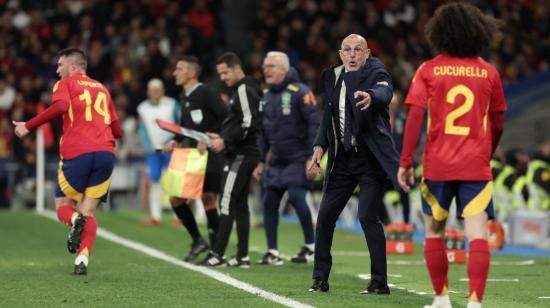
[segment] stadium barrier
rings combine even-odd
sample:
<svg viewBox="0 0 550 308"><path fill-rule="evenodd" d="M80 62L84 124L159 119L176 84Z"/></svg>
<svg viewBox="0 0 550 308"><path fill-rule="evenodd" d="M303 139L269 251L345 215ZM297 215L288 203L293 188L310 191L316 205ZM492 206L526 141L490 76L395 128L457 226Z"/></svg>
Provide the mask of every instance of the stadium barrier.
<svg viewBox="0 0 550 308"><path fill-rule="evenodd" d="M489 234L488 238L489 246L491 249L500 250L503 248L505 241L505 231L503 225L495 220L489 222L488 227L488 234Z"/></svg>
<svg viewBox="0 0 550 308"><path fill-rule="evenodd" d="M512 244L527 245L537 246L548 239L550 224L550 212L543 212L524 210L517 210L512 212L510 218L510 238Z"/></svg>
<svg viewBox="0 0 550 308"><path fill-rule="evenodd" d="M385 229L386 233L386 252L389 254L414 254L413 228L412 224L397 223L387 225Z"/></svg>
<svg viewBox="0 0 550 308"><path fill-rule="evenodd" d="M466 263L466 244L465 235L463 231L455 229L447 229L445 232L445 244L447 252L447 256L449 263L454 264L462 264Z"/></svg>

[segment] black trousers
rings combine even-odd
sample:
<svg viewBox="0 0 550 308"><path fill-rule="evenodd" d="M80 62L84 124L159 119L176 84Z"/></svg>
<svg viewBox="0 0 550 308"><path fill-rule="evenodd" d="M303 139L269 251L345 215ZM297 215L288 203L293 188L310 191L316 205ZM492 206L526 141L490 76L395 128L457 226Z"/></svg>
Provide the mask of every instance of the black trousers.
<svg viewBox="0 0 550 308"><path fill-rule="evenodd" d="M220 256L223 256L227 247L234 221L236 221L238 242L237 245L237 257L248 257L249 234L250 226L250 216L248 204L248 192L253 170L259 162L259 157L253 156L237 155L235 158L228 160L223 172L222 185L222 189L218 197L220 214L219 227L216 242L212 250Z"/></svg>
<svg viewBox="0 0 550 308"><path fill-rule="evenodd" d="M371 279L383 284L387 284L387 270L385 237L383 227L379 217L382 200L383 187L386 180L386 175L370 150L364 145L345 152L341 146L336 158L334 167L329 177L329 181L322 199L317 220L313 277L315 279L328 280L332 265L331 249L336 221L347 203L356 186L360 185L358 216L364 233L371 259Z"/></svg>

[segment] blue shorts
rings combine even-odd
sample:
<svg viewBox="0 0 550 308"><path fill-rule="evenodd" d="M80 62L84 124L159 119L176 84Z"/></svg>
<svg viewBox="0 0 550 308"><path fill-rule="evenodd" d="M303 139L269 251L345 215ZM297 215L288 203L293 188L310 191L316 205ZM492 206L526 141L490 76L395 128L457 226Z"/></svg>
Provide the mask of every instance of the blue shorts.
<svg viewBox="0 0 550 308"><path fill-rule="evenodd" d="M159 181L163 170L167 168L170 160L171 154L169 153L159 152L161 153L154 153L146 155L146 173L149 178L153 181Z"/></svg>
<svg viewBox="0 0 550 308"><path fill-rule="evenodd" d="M76 201L82 201L84 196L100 200L106 203L107 195L112 178L111 176L114 168L115 160L113 153L109 152L93 152L80 155L70 160L60 160L58 171L58 178L56 190L56 197L67 197Z"/></svg>
<svg viewBox="0 0 550 308"><path fill-rule="evenodd" d="M421 183L422 201L423 211L425 215L433 216L436 221L442 221L446 219L453 199L456 197L457 215L460 218L464 218L474 216L484 211L488 214L489 219L494 219L494 211L492 199L493 189L493 181L434 181L423 179Z"/></svg>

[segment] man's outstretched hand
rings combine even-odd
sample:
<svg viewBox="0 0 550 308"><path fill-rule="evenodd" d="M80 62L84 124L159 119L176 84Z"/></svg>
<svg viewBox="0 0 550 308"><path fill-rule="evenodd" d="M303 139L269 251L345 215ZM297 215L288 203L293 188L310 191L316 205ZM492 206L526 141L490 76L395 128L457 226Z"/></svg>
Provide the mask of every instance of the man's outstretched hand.
<svg viewBox="0 0 550 308"><path fill-rule="evenodd" d="M409 184L413 186L415 182L414 177L414 172L412 167L407 169L400 167L398 171L397 178L398 182L400 186L405 192L409 192L410 188Z"/></svg>
<svg viewBox="0 0 550 308"><path fill-rule="evenodd" d="M221 138L219 134L213 133L207 133L207 134L210 139L210 141L208 145L208 148L212 150L213 152L218 153L224 150L225 148L224 139Z"/></svg>
<svg viewBox="0 0 550 308"><path fill-rule="evenodd" d="M20 138L22 138L29 134L29 130L26 128L25 123L27 122L20 122L12 121L15 127L14 133Z"/></svg>
<svg viewBox="0 0 550 308"><path fill-rule="evenodd" d="M356 106L361 110L363 111L369 108L371 104L372 98L371 100L371 95L367 92L361 91L357 91L354 93L354 97L357 101Z"/></svg>
<svg viewBox="0 0 550 308"><path fill-rule="evenodd" d="M315 146L314 149L313 154L311 158L307 167L306 174L308 178L313 178L315 175L320 173L321 171L320 163L324 152L323 148L319 146Z"/></svg>

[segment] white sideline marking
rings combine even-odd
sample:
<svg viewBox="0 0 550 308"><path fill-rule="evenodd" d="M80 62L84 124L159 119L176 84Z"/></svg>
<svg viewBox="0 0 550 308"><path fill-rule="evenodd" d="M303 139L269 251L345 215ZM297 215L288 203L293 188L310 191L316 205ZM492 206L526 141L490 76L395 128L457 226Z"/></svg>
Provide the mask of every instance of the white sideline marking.
<svg viewBox="0 0 550 308"><path fill-rule="evenodd" d="M426 263L422 260L423 261L415 260L387 260L387 264L390 265L423 265Z"/></svg>
<svg viewBox="0 0 550 308"><path fill-rule="evenodd" d="M368 251L363 252L359 251L341 251L335 250L337 251L333 251L330 253L334 256L338 256L355 257L369 257L370 255Z"/></svg>
<svg viewBox="0 0 550 308"><path fill-rule="evenodd" d="M359 274L356 276L362 279L367 280L371 279L371 274ZM387 274L388 277L401 278L404 276L400 274Z"/></svg>
<svg viewBox="0 0 550 308"><path fill-rule="evenodd" d="M505 262L495 261L491 261L490 265L495 265L514 266L518 266L533 265L535 264L535 260L529 259L530 260L519 261Z"/></svg>
<svg viewBox="0 0 550 308"><path fill-rule="evenodd" d="M368 251L348 251L334 250L330 253L334 256L355 257L369 257L370 255ZM266 252L268 250L263 250L256 246L251 246L250 245L249 250L250 251L256 252L262 254ZM291 257L287 255L280 252L279 258L280 257L286 260L290 260Z"/></svg>
<svg viewBox="0 0 550 308"><path fill-rule="evenodd" d="M537 298L539 299L550 299L550 296L541 296L539 297Z"/></svg>
<svg viewBox="0 0 550 308"><path fill-rule="evenodd" d="M529 259L529 260L505 262L497 261L491 261L491 266L524 266L533 265L535 264L535 260ZM425 264L424 260L387 260L387 264L390 265L423 265Z"/></svg>
<svg viewBox="0 0 550 308"><path fill-rule="evenodd" d="M491 261L491 266L521 266L534 265L536 260L531 259L526 260L518 261ZM333 256L352 257L369 257L370 255L368 251L352 251L334 250L330 252ZM423 265L425 264L424 260L387 260L387 265ZM249 251L257 252L262 254L266 252L266 250L263 250L256 246L250 246ZM286 260L290 260L290 256L280 253L280 257Z"/></svg>
<svg viewBox="0 0 550 308"><path fill-rule="evenodd" d="M425 295L432 295L435 293L431 292L427 292L412 290L407 289L403 287L397 286L398 285L392 283L388 283L388 287L396 289L403 290L407 292L422 296ZM369 280L370 278L370 274L358 274L357 277L364 280ZM403 276L401 275L394 275L388 274L389 277L395 277L399 278ZM455 293L459 293L457 292L452 292ZM453 291L448 291L451 292Z"/></svg>
<svg viewBox="0 0 550 308"><path fill-rule="evenodd" d="M397 285L393 283L388 283L388 286L395 289L407 291L407 292L422 296L425 295L432 295L436 294L432 291L425 292L423 291L419 291L411 289L407 289L403 287ZM370 274L358 274L357 277L364 280L369 280L370 278ZM403 276L398 274L391 275L393 274L388 274L388 277L393 277L400 278ZM458 294L462 293L459 291L448 290L449 293Z"/></svg>
<svg viewBox="0 0 550 308"><path fill-rule="evenodd" d="M517 278L510 279L502 278L504 279L492 278L488 278L487 281L490 282L517 282L521 281ZM459 281L465 282L469 281L469 278L460 278Z"/></svg>
<svg viewBox="0 0 550 308"><path fill-rule="evenodd" d="M209 268L199 266L186 262L180 260L163 252L135 241L132 241L119 236L102 228L98 228L96 235L112 242L140 252L147 255L187 269L196 272L203 274L219 281L237 288L252 294L272 301L285 306L290 307L308 308L312 306L300 302L259 288L245 282L240 281L225 274ZM45 211L38 214L57 221L57 217L55 213L50 211Z"/></svg>

